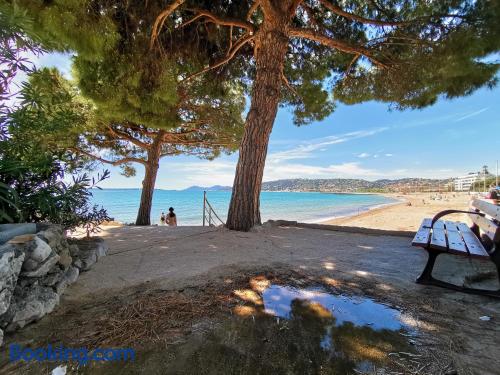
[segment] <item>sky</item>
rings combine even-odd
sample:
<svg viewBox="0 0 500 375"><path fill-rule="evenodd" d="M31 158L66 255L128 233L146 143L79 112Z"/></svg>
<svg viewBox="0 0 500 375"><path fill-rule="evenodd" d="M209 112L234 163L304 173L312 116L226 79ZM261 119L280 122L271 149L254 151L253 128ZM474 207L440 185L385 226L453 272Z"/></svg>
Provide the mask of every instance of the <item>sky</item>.
<svg viewBox="0 0 500 375"><path fill-rule="evenodd" d="M470 96L451 100L441 100L433 106L420 110L390 111L387 104L371 102L350 106L339 105L334 112L324 120L300 127L294 126L290 109L280 108L271 135L263 181L291 178L358 178L373 180L385 178L394 179L407 177L440 178L455 177L480 170L486 164L494 174L496 170L496 161L500 159L500 86L492 90L482 88ZM160 189L181 189L193 186L232 185L238 153L228 156L224 155L212 161L202 160L192 156L182 156L166 157L161 160L156 187ZM142 166L137 166L137 175L133 177L120 176L120 169L102 165L111 171L111 177L100 185L105 188L140 188L144 173ZM71 78L71 60L68 55L50 54L38 57L37 66L56 66L66 77Z"/></svg>

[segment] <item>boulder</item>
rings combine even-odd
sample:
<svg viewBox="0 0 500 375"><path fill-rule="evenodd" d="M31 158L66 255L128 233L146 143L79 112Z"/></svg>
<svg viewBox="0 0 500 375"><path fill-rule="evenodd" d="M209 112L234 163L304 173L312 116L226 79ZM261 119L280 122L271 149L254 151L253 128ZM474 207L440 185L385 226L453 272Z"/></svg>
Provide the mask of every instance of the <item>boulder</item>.
<svg viewBox="0 0 500 375"><path fill-rule="evenodd" d="M79 251L77 256L74 256L74 260L73 265L77 266L81 271L87 271L97 262L100 257L107 255L108 249L109 249L106 243L103 239L98 237L94 237L94 238L78 240L76 243L78 247Z"/></svg>
<svg viewBox="0 0 500 375"><path fill-rule="evenodd" d="M59 255L58 255L54 252L36 269L31 271L25 271L20 274L21 277L27 277L31 278L36 277L42 277L49 273L58 262L60 258Z"/></svg>
<svg viewBox="0 0 500 375"><path fill-rule="evenodd" d="M36 268L38 263L42 263L51 255L52 251L51 247L45 242L35 235L28 234L26 235L17 236L9 240L8 244L13 245L24 252L26 260L30 259L32 261L23 263L23 270L27 271L31 271L34 267Z"/></svg>
<svg viewBox="0 0 500 375"><path fill-rule="evenodd" d="M78 257L79 252L79 248L77 244L70 244L69 246L69 250L71 257Z"/></svg>
<svg viewBox="0 0 500 375"><path fill-rule="evenodd" d="M6 331L8 332L12 332L32 322L39 320L45 315L53 311L53 309L59 304L59 295L50 288L38 285L34 285L30 288L25 290L19 295L15 295L7 312L2 317L2 324L7 326Z"/></svg>
<svg viewBox="0 0 500 375"><path fill-rule="evenodd" d="M14 246L9 244L0 246L0 315L6 312L9 307L12 295L16 286L18 277L21 270L25 255L24 253Z"/></svg>
<svg viewBox="0 0 500 375"><path fill-rule="evenodd" d="M79 273L79 269L75 267L71 266L66 271L62 276L59 282L56 284L55 288L56 294L57 292L60 296L64 292L67 287L68 286L72 284L78 279Z"/></svg>
<svg viewBox="0 0 500 375"><path fill-rule="evenodd" d="M52 225L46 229L37 233L37 237L38 237L48 244L50 247L54 249L59 246L62 240L64 239L65 240L64 236L64 232L62 228L60 226L56 225Z"/></svg>

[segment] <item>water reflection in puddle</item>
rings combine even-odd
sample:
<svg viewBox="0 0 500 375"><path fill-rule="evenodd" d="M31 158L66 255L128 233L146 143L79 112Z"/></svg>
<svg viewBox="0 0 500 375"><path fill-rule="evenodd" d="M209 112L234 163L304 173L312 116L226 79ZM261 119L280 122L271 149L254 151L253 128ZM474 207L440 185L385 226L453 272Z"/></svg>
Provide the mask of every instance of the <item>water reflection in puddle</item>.
<svg viewBox="0 0 500 375"><path fill-rule="evenodd" d="M249 374L339 374L376 373L376 368L383 368L387 363L391 352L412 351L406 336L409 330L401 320L400 311L366 298L332 295L320 290L297 289L292 287L272 285L261 292L261 300L255 300L258 294L240 291L239 295L246 295L252 302L245 305L250 309L238 311L253 311L252 313L233 319L205 335L178 348L175 364L168 370L174 373Z"/></svg>
<svg viewBox="0 0 500 375"><path fill-rule="evenodd" d="M369 326L375 330L387 329L390 330L396 330L403 329L404 325L401 321L401 313L397 310L376 302L368 298L356 297L351 297L340 295L334 295L318 290L298 289L286 286L272 285L263 292L262 296L266 313L288 319L292 317L293 311L293 305L296 300L305 301L313 308L315 306L323 311L323 314L331 315L335 320L335 325L339 326L346 322L350 322L357 326Z"/></svg>

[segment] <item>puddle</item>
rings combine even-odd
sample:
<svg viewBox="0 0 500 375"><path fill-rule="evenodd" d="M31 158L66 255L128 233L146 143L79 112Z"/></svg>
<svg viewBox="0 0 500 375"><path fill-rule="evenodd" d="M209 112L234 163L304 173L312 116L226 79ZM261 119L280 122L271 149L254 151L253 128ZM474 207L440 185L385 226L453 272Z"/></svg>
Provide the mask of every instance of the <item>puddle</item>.
<svg viewBox="0 0 500 375"><path fill-rule="evenodd" d="M386 329L394 331L407 328L401 321L401 313L397 310L382 304L376 302L368 298L337 295L332 295L320 290L297 289L285 286L272 285L263 292L262 296L265 310L264 311L269 314L288 319L293 318L293 305L299 301L306 301L312 306L320 306L324 314L330 315L335 321L335 325L339 326L347 322L351 323L355 326L369 326L375 330L379 330Z"/></svg>
<svg viewBox="0 0 500 375"><path fill-rule="evenodd" d="M262 299L247 307L254 309L252 314L248 314L243 318L235 318L203 336L189 341L178 348L175 354L175 363L168 367L168 373L188 374L201 372L209 374L223 373L254 374L343 374L374 373L388 364L391 352L413 352L407 336L411 333L411 329L404 324L401 313L397 310L367 298L332 295L320 290L296 289L291 287L272 285L262 292Z"/></svg>
<svg viewBox="0 0 500 375"><path fill-rule="evenodd" d="M415 335L412 329L404 324L403 315L397 310L368 298L337 295L333 295L318 289L298 289L286 286L271 285L264 289L238 291L245 303L235 307L233 316L214 326L208 323L207 329L197 330L194 326L191 334L181 343L166 347L161 345L137 353L135 362L123 364L111 364L104 366L89 366L78 373L91 374L245 374L385 374L392 372L406 373L401 367L393 362L389 353L415 353L409 342L409 336ZM237 311L247 312L240 315Z"/></svg>

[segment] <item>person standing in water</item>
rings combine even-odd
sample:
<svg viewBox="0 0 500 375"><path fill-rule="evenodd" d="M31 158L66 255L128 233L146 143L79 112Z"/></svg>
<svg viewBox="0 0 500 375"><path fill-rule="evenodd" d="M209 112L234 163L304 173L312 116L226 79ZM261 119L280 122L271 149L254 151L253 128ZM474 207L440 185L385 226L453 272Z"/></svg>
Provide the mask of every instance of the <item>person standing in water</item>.
<svg viewBox="0 0 500 375"><path fill-rule="evenodd" d="M169 212L166 216L166 222L168 226L172 226L175 227L177 226L177 222L176 215L174 212L174 208L172 207L169 208Z"/></svg>
<svg viewBox="0 0 500 375"><path fill-rule="evenodd" d="M166 218L164 212L161 213L160 222L163 226L165 223Z"/></svg>

